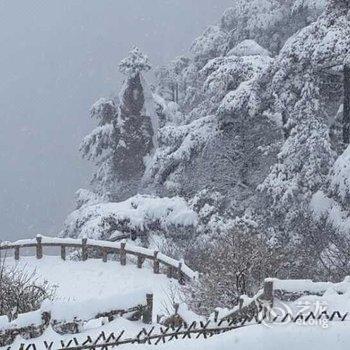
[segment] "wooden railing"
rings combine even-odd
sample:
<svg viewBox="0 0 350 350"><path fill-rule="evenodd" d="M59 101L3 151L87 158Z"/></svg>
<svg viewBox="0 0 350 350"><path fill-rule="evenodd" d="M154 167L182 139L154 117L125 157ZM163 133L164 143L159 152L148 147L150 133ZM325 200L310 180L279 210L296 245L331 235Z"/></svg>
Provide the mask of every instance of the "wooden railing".
<svg viewBox="0 0 350 350"><path fill-rule="evenodd" d="M0 252L6 250L14 250L14 260L20 260L20 249L29 248L34 248L36 251L36 259L43 259L43 247L59 247L61 259L66 260L67 249L72 248L81 250L81 260L86 261L89 257L88 253L89 249L98 252L104 262L107 262L108 254L117 254L121 265L126 265L127 261L127 254L137 258L137 267L142 268L144 262L149 259L153 264L153 272L158 275L161 271L160 266L165 267L166 274L168 278L174 278L178 279L180 283L193 279L197 277L197 273L192 270L182 261L178 261L163 254L158 251L128 244L124 241L120 242L114 242L93 240L85 238L79 239L46 237L39 235L34 239L26 239L13 242L4 242L0 243Z"/></svg>
<svg viewBox="0 0 350 350"><path fill-rule="evenodd" d="M314 282L311 280L282 280L275 278L268 278L264 280L263 289L259 291L256 295L247 302L242 297L240 300L239 305L229 312L224 315L220 315L219 311L215 311L213 319L217 321L220 320L241 320L248 316L256 316L261 313L266 315L270 314L273 309L275 301L282 302L293 302L303 296L313 295L316 296L323 296L326 291L331 288L333 292L337 293L339 296L350 292L350 277L345 277L344 281L339 283L323 282Z"/></svg>
<svg viewBox="0 0 350 350"><path fill-rule="evenodd" d="M275 299L284 302L292 302L298 299L303 296L313 295L316 296L323 296L326 291L330 289L335 293L339 295L348 294L350 291L350 279L348 276L341 282L336 283L328 282L315 282L311 280L283 280L275 278L269 278L265 280L265 284L270 284L271 293L271 300Z"/></svg>
<svg viewBox="0 0 350 350"><path fill-rule="evenodd" d="M160 345L172 341L187 339L197 339L201 337L205 339L250 325L259 325L263 324L266 317L260 318L246 316L244 319L237 321L220 321L218 324L212 321L202 322L194 322L190 324L185 323L177 327L170 325L166 327L154 327L146 329L144 328L134 337L129 338L125 337L126 332L119 330L109 333L102 331L99 335L92 337L88 335L82 339L78 340L77 337L60 341L50 340L29 344L24 344L19 350L29 350L36 349L39 344L44 348L50 350L56 349L61 350L111 350L121 345L130 344L135 344ZM323 312L318 318L311 312L303 316L303 320L310 321L311 326L313 321L320 320L344 322L348 321L348 314L335 311L333 312ZM281 324L287 324L300 322L300 315L291 315L287 314L282 318L278 318L273 321ZM182 343L177 348L195 347ZM199 349L202 343L196 344ZM13 350L10 346L7 350Z"/></svg>
<svg viewBox="0 0 350 350"><path fill-rule="evenodd" d="M273 282L269 279L264 280L264 286L262 290L258 291L256 295L247 302L243 296L239 299L239 305L231 311L220 317L218 311L214 311L214 321L225 321L232 320L237 322L248 317L255 317L260 313L267 314L269 310L273 307L273 296L274 298L273 289Z"/></svg>

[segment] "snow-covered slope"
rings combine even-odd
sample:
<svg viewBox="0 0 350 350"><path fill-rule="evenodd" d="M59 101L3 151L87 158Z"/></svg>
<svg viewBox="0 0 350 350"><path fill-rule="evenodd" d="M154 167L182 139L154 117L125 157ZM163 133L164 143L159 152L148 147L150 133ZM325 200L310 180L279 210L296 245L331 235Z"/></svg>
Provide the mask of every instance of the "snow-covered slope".
<svg viewBox="0 0 350 350"><path fill-rule="evenodd" d="M38 276L40 281L47 281L51 284L57 286L56 294L56 298L63 301L74 301L81 302L99 298L99 299L115 297L117 302L119 296L124 296L128 293L144 290L144 294L153 292L155 300L154 308L156 313L161 312L163 299L165 299L167 291L171 285L177 283L173 280L169 280L166 276L161 274L155 275L145 262L145 268L139 269L134 264L128 264L122 267L119 262L111 261L104 263L100 260L94 259L90 259L86 261L63 261L59 257L51 256L46 256L40 260L30 257L24 257L17 263L12 259L7 259L7 265L16 265L20 268L29 272L35 270Z"/></svg>
<svg viewBox="0 0 350 350"><path fill-rule="evenodd" d="M320 327L291 325L277 326L270 328L263 326L248 326L220 335L216 335L209 339L198 339L173 341L163 345L152 346L146 345L136 347L140 350L195 350L199 349L204 350L279 350L292 350L296 349L301 350L327 350L331 349L336 350L348 350L350 341L349 324L338 324L330 326L327 330ZM121 348L124 350L134 350L136 345L129 345Z"/></svg>
<svg viewBox="0 0 350 350"><path fill-rule="evenodd" d="M53 284L57 285L57 300L86 304L99 300L114 300L119 303L137 291L154 292L154 314L164 313L165 306L169 301L169 297L178 287L176 281L167 279L165 275L154 275L146 265L144 269L139 269L135 266L131 265L122 266L115 261L109 261L105 263L99 260L91 259L84 262L70 261L63 261L53 256L46 256L41 260L37 260L32 257L25 257L16 263L11 257L6 260L6 265L15 265L28 271L36 270L40 280L46 280ZM175 340L162 345L122 345L123 349L132 350L136 347L140 349L170 350L181 349L194 350L200 348L204 350L231 350L234 345L234 350L293 349L308 350L312 349L323 350L345 350L350 342L349 321L341 322L336 320L331 322L324 322L317 325L268 323L259 325L251 325L206 339L199 339ZM84 325L81 333L74 335L79 341L83 341L89 335L93 338L97 338L101 331L118 333L125 329L125 337L135 337L145 325L139 322L132 322L122 318L117 319L104 325L98 320L92 320ZM35 343L38 349L45 349L43 341L54 342L54 348L62 341L72 340L72 335L59 335L49 328L38 338L28 340L18 337L10 349L17 349L21 343L29 344ZM326 302L331 311L340 310L339 306L347 306L350 294L334 295L328 291L326 297L303 297L304 302ZM287 286L295 288L296 282L288 282ZM336 286L347 287L346 281ZM320 288L327 284L315 284ZM147 325L146 329L156 325ZM287 287L284 282L283 288Z"/></svg>
<svg viewBox="0 0 350 350"><path fill-rule="evenodd" d="M166 308L172 309L169 303L173 302L170 295L176 295L179 288L178 282L161 274L154 274L145 262L144 268L138 269L133 263L122 267L118 261L109 261L105 263L100 260L92 259L85 261L64 261L55 256L44 256L40 261L32 257L23 257L17 262L11 258L6 259L6 266L15 266L28 272L35 271L39 281L46 281L57 288L54 303L54 314L72 319L74 311L78 310L80 315L89 314L89 308L93 312L101 305L107 304L116 308L126 308L136 306L139 302L133 302L133 296L144 294L144 303L146 299L146 293L153 293L154 298L153 307L153 319L156 315L166 314ZM83 331L76 335L77 339L84 339L87 335L98 336L101 331L108 332L126 330L126 335L135 336L145 325L140 321L132 322L122 318L117 319L102 326L101 320L92 320L83 325ZM43 340L57 341L71 339L71 335L60 336L49 327L42 336L27 341L19 336L10 349L17 349L21 343L36 343L39 349L44 348ZM37 314L40 320L40 313Z"/></svg>

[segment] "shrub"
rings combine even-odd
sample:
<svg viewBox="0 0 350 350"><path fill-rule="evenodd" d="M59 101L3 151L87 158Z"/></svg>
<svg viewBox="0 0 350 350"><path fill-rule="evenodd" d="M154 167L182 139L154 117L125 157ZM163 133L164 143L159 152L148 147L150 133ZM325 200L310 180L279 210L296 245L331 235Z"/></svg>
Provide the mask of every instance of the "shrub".
<svg viewBox="0 0 350 350"><path fill-rule="evenodd" d="M237 232L233 232L224 236L223 238L206 246L206 249L193 253L196 257L196 266L201 273L201 277L188 288L186 293L189 298L190 307L196 312L204 315L212 312L217 307L226 307L231 308L237 304L240 295L254 295L260 288L264 278L277 276L279 270L283 265L283 258L279 250L270 246L265 238L255 234Z"/></svg>
<svg viewBox="0 0 350 350"><path fill-rule="evenodd" d="M38 277L36 271L28 272L17 267L8 267L5 262L6 259L0 259L0 315L7 315L11 321L19 314L36 310L40 308L42 302L46 299L52 299L55 293L55 287L50 285L46 280L42 283L38 282Z"/></svg>

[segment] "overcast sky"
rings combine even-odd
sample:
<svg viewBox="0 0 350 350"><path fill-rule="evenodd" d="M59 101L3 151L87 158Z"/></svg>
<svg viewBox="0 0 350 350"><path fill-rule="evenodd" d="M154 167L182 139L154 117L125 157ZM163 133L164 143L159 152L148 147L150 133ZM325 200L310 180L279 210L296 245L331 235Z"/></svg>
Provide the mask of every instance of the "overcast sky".
<svg viewBox="0 0 350 350"><path fill-rule="evenodd" d="M0 226L0 239L10 240L40 234L56 234L62 226L65 217L73 208L75 191L79 188L88 186L92 167L80 158L78 147L82 137L94 126L88 115L89 107L97 98L114 94L119 88L121 78L116 69L118 62L126 56L132 45L137 45L148 55L155 66L164 63L178 55L186 53L193 39L201 33L207 25L217 22L225 8L229 7L232 0L22 0L0 0Z"/></svg>

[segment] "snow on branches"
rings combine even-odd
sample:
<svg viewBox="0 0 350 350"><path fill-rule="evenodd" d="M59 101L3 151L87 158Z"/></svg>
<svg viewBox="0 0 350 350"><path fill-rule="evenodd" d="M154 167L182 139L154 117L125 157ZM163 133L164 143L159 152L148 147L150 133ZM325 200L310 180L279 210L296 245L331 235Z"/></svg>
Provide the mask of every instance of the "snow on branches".
<svg viewBox="0 0 350 350"><path fill-rule="evenodd" d="M128 57L122 60L119 65L119 71L123 74L127 76L133 77L140 73L144 71L146 72L150 70L151 66L148 57L141 52L137 47L134 47L130 52Z"/></svg>
<svg viewBox="0 0 350 350"><path fill-rule="evenodd" d="M64 229L61 235L64 237L84 237L107 240L120 232L131 235L147 237L148 234L160 232L165 233L177 228L194 227L197 223L197 215L194 211L190 209L185 200L178 197L168 198L161 198L153 196L137 195L122 202L104 202L106 203L87 202L78 209L69 215L65 223Z"/></svg>

